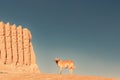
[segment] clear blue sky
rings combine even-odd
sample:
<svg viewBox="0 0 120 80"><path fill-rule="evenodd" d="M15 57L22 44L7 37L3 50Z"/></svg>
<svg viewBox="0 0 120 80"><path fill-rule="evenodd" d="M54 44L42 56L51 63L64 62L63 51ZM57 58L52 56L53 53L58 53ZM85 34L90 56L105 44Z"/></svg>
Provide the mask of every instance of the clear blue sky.
<svg viewBox="0 0 120 80"><path fill-rule="evenodd" d="M63 59L70 59L74 60L77 68L74 72L75 74L86 75L93 75L109 77L120 77L120 1L118 0L1 0L0 3L0 21L9 22L12 24L22 25L22 26L30 29L33 37L32 41L36 55L37 59L37 62L40 68L41 72L46 73L58 73L58 69L56 65L53 61L55 57L59 57ZM64 71L65 74L68 71Z"/></svg>

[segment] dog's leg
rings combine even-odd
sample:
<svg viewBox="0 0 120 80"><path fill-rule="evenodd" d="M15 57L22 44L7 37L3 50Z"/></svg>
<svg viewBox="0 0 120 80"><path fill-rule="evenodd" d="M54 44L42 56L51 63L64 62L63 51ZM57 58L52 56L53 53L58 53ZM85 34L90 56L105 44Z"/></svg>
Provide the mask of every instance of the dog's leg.
<svg viewBox="0 0 120 80"><path fill-rule="evenodd" d="M71 75L73 71L70 67L69 72Z"/></svg>
<svg viewBox="0 0 120 80"><path fill-rule="evenodd" d="M62 68L59 69L59 74L63 73L62 72Z"/></svg>

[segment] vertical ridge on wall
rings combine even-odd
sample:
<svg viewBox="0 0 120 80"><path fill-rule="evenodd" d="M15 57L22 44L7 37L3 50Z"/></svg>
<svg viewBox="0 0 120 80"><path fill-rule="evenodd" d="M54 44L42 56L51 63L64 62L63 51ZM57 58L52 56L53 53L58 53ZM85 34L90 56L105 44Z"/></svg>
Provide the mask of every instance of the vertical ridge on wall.
<svg viewBox="0 0 120 80"><path fill-rule="evenodd" d="M18 61L18 53L17 49L18 51L17 42L17 32L16 25L15 24L11 26L11 32L12 44L12 54L15 56L12 56L13 64L15 64L16 65Z"/></svg>
<svg viewBox="0 0 120 80"><path fill-rule="evenodd" d="M6 56L5 43L5 26L3 22L0 22L0 43L1 47L0 45L1 53L1 63L4 64L5 64L6 60Z"/></svg>
<svg viewBox="0 0 120 80"><path fill-rule="evenodd" d="M17 29L17 38L18 50L18 65L23 65L23 59L24 61L23 53L24 55L23 48L23 35L22 26L18 26Z"/></svg>
<svg viewBox="0 0 120 80"><path fill-rule="evenodd" d="M24 34L23 39L24 44L23 42L24 52L24 58L25 60L24 61L25 65L30 65L31 56L30 58L31 54L30 56L30 40L29 33L28 29L24 28L23 31L23 36Z"/></svg>
<svg viewBox="0 0 120 80"><path fill-rule="evenodd" d="M6 64L11 64L12 62L12 57L11 44L11 30L10 23L7 23L5 26L5 36L6 42L5 40L6 44L6 51L7 55L6 60Z"/></svg>

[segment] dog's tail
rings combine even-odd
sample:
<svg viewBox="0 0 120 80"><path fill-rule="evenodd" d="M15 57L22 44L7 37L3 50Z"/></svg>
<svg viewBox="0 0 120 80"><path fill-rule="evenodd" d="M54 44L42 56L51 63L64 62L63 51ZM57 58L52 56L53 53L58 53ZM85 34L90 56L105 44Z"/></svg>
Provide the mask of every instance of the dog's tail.
<svg viewBox="0 0 120 80"><path fill-rule="evenodd" d="M76 66L73 66L73 69L76 69Z"/></svg>

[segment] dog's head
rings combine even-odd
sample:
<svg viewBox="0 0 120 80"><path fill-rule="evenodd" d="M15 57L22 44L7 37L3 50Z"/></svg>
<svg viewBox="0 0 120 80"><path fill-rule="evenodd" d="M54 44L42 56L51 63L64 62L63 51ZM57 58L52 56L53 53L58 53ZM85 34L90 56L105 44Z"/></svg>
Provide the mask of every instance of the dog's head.
<svg viewBox="0 0 120 80"><path fill-rule="evenodd" d="M57 65L60 60L59 58L55 58L54 60Z"/></svg>

